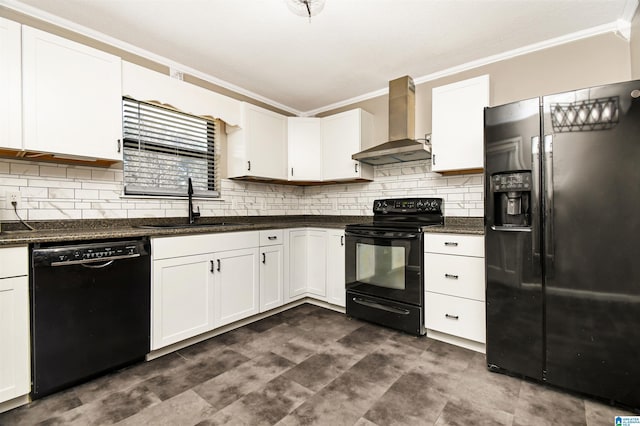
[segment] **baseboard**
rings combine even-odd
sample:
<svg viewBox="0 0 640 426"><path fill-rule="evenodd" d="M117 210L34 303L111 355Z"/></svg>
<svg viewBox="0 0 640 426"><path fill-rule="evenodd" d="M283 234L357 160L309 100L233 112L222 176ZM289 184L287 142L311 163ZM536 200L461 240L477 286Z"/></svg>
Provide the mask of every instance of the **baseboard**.
<svg viewBox="0 0 640 426"><path fill-rule="evenodd" d="M478 342L451 335L433 330L427 328L427 332L426 336L429 338L465 348L481 353L486 353L485 344Z"/></svg>
<svg viewBox="0 0 640 426"><path fill-rule="evenodd" d="M29 395L23 395L4 402L0 402L0 413L2 413L27 404L31 402Z"/></svg>

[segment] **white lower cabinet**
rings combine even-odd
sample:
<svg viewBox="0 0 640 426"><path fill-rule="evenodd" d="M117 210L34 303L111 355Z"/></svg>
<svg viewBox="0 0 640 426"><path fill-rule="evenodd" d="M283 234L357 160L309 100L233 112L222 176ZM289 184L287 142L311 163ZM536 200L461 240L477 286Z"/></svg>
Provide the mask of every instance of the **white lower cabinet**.
<svg viewBox="0 0 640 426"><path fill-rule="evenodd" d="M327 230L327 237L326 275L326 291L327 301L332 304L343 307L346 307L345 270L345 243L343 230Z"/></svg>
<svg viewBox="0 0 640 426"><path fill-rule="evenodd" d="M429 330L480 343L485 343L485 284L484 261L484 237L480 235L440 234L426 233L425 239L425 325L429 336Z"/></svg>
<svg viewBox="0 0 640 426"><path fill-rule="evenodd" d="M212 260L212 254L203 254L154 261L153 268L152 329L152 349L158 349L205 332L214 328L214 308Z"/></svg>
<svg viewBox="0 0 640 426"><path fill-rule="evenodd" d="M307 235L307 284L306 288L307 292L314 296L326 297L326 268L327 246L326 232L322 230L309 229Z"/></svg>
<svg viewBox="0 0 640 426"><path fill-rule="evenodd" d="M259 312L259 263L258 258L259 232L238 232L240 233L206 234L187 236L153 238L152 243L153 266L152 271L152 349L156 350L255 314Z"/></svg>
<svg viewBox="0 0 640 426"><path fill-rule="evenodd" d="M283 295L284 271L284 250L283 245L275 245L273 246L261 247L260 280L260 312L264 312L278 307L282 305L284 300Z"/></svg>
<svg viewBox="0 0 640 426"><path fill-rule="evenodd" d="M0 403L28 394L30 390L30 344L28 275L28 247L9 247L0 249L0 300Z"/></svg>
<svg viewBox="0 0 640 426"><path fill-rule="evenodd" d="M252 248L215 253L214 283L215 317L215 327L222 326L250 316L259 313L259 277L258 248Z"/></svg>
<svg viewBox="0 0 640 426"><path fill-rule="evenodd" d="M284 301L284 246L283 242L284 234L283 230L260 231L260 312L265 312L283 305Z"/></svg>
<svg viewBox="0 0 640 426"><path fill-rule="evenodd" d="M308 265L307 229L293 229L285 231L285 237L288 242L286 248L285 259L287 263L286 271L287 275L285 282L289 285L286 285L286 297L287 301L292 301L306 296L307 287Z"/></svg>

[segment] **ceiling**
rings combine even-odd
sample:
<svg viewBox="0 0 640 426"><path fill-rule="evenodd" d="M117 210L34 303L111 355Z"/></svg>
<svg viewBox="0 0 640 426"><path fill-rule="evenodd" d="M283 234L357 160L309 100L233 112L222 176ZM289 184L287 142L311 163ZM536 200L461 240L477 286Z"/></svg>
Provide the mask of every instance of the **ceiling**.
<svg viewBox="0 0 640 426"><path fill-rule="evenodd" d="M461 65L555 39L563 40L614 30L618 19L630 21L639 0L327 0L323 12L310 19L292 14L282 0L54 0L0 0L2 4L76 30L86 27L93 36L103 34L142 49L155 59L162 58L165 63L214 82L300 115L317 112L372 92L384 91L389 80L405 75L426 79L433 75Z"/></svg>

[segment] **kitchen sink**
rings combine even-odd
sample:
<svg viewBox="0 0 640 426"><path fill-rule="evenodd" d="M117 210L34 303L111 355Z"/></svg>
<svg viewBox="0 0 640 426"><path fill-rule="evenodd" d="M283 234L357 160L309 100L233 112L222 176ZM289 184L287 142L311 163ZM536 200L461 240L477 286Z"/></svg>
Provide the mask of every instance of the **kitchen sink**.
<svg viewBox="0 0 640 426"><path fill-rule="evenodd" d="M196 223L190 224L186 223L174 224L166 224L144 225L140 225L136 226L137 228L156 229L165 229L188 228L214 227L237 226L250 226L253 224L247 223L220 222L222 223Z"/></svg>

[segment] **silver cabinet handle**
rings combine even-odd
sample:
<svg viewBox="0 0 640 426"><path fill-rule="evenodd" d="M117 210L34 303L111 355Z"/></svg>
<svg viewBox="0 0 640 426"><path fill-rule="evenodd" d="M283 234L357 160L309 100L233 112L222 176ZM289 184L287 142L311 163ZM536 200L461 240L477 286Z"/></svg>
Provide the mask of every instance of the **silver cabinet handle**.
<svg viewBox="0 0 640 426"><path fill-rule="evenodd" d="M457 320L460 318L458 317L460 316L456 315L445 314L445 317L449 319Z"/></svg>
<svg viewBox="0 0 640 426"><path fill-rule="evenodd" d="M265 264L266 264L266 254L264 253L262 253L262 263Z"/></svg>
<svg viewBox="0 0 640 426"><path fill-rule="evenodd" d="M435 154L432 154L432 165L436 165L436 158Z"/></svg>
<svg viewBox="0 0 640 426"><path fill-rule="evenodd" d="M214 261L212 260L210 260L210 272L213 273L214 273Z"/></svg>
<svg viewBox="0 0 640 426"><path fill-rule="evenodd" d="M220 272L221 270L221 263L220 259L217 259L217 271Z"/></svg>
<svg viewBox="0 0 640 426"><path fill-rule="evenodd" d="M120 153L121 151L121 141L119 138L117 141L117 152Z"/></svg>
<svg viewBox="0 0 640 426"><path fill-rule="evenodd" d="M277 239L277 236L268 236L268 240L271 240L272 241Z"/></svg>
<svg viewBox="0 0 640 426"><path fill-rule="evenodd" d="M247 161L248 167L248 171L252 170L251 169L251 162L249 161Z"/></svg>
<svg viewBox="0 0 640 426"><path fill-rule="evenodd" d="M293 178L294 174L294 170L292 166L291 171L291 175Z"/></svg>
<svg viewBox="0 0 640 426"><path fill-rule="evenodd" d="M358 173L358 164L360 163L355 163L355 173Z"/></svg>
<svg viewBox="0 0 640 426"><path fill-rule="evenodd" d="M451 246L455 247L459 245L458 244L457 242L445 242L444 245L447 246Z"/></svg>
<svg viewBox="0 0 640 426"><path fill-rule="evenodd" d="M340 241L341 246L344 246L344 236L341 236Z"/></svg>
<svg viewBox="0 0 640 426"><path fill-rule="evenodd" d="M445 277L448 278L457 280L460 277L457 275L445 273Z"/></svg>

